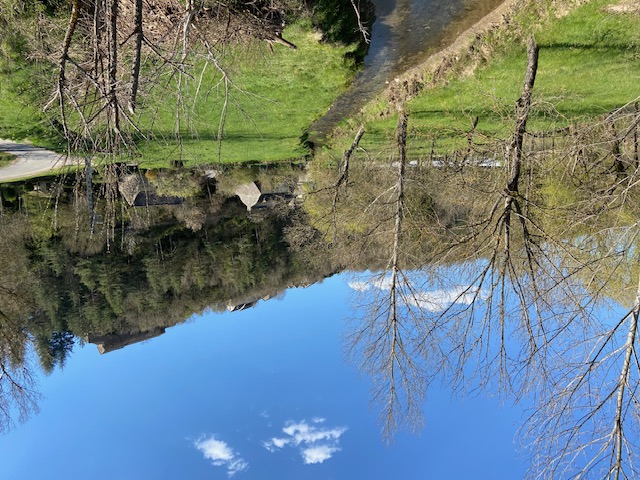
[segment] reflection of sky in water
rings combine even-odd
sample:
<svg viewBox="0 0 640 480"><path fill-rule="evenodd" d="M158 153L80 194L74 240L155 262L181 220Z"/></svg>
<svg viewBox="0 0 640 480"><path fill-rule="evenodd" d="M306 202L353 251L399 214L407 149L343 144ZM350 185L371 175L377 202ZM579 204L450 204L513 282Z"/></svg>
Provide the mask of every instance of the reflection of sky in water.
<svg viewBox="0 0 640 480"><path fill-rule="evenodd" d="M369 409L369 380L358 376L353 367L344 363L341 342L350 289L347 276L337 276L319 285L289 291L284 302L261 302L254 308L239 312L203 315L150 341L100 356L92 344L76 350L65 368L40 381L44 396L41 413L0 440L3 454L0 467L4 479L66 478L71 479L224 479L329 479L522 478L525 467L516 458L513 440L519 414L493 400L470 398L460 401L451 398L448 390L431 389L426 408L426 426L420 437L401 432L388 448L382 442L376 414Z"/></svg>
<svg viewBox="0 0 640 480"><path fill-rule="evenodd" d="M404 295L401 303L408 307L416 307L426 312L443 312L454 304L463 305L469 305L478 300L486 299L486 293L476 286L471 285L454 283L445 288L430 288L420 284L420 277L413 275L408 280L415 283L412 287L412 291ZM349 280L348 285L352 290L363 293L376 289L382 291L388 291L391 287L391 275L367 274L357 275L355 279ZM403 281L403 285L407 283Z"/></svg>

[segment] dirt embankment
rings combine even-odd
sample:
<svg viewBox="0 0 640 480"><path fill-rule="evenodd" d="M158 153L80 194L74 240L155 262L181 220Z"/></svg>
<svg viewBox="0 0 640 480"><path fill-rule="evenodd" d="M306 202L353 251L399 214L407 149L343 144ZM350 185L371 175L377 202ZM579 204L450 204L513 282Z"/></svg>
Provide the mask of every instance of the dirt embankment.
<svg viewBox="0 0 640 480"><path fill-rule="evenodd" d="M383 93L390 107L403 103L415 96L422 90L444 84L451 78L469 76L481 65L491 60L493 51L491 38L507 35L525 41L529 33L520 30L514 17L527 6L534 4L537 0L506 0L502 4L471 26L460 32L464 19L453 23L449 29L451 33L440 42L443 47L436 51L422 64L411 69L395 79ZM562 17L578 6L589 2L589 0L555 0L551 8L555 17ZM637 0L621 0L621 3L610 6L618 13L627 13L638 8Z"/></svg>
<svg viewBox="0 0 640 480"><path fill-rule="evenodd" d="M608 12L616 14L623 14L627 13L634 14L640 14L640 2L637 0L621 0L619 3L611 5L606 9Z"/></svg>

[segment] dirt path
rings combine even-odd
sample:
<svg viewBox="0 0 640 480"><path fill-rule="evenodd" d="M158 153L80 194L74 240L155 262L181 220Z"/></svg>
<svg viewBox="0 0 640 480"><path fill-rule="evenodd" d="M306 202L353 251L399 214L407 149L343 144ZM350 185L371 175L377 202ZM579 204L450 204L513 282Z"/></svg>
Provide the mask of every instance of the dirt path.
<svg viewBox="0 0 640 480"><path fill-rule="evenodd" d="M9 165L5 167L0 168L0 182L6 182L49 172L67 165L75 163L66 156L38 147L28 144L17 143L9 140L0 139L0 151L13 155L17 159Z"/></svg>

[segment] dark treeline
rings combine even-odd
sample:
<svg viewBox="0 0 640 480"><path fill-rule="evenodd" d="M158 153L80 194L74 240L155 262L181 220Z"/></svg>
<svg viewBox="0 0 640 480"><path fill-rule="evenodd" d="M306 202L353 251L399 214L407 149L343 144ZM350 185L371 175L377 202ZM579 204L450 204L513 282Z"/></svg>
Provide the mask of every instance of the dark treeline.
<svg viewBox="0 0 640 480"><path fill-rule="evenodd" d="M5 202L0 249L4 269L0 294L4 306L3 318L12 320L23 333L20 342L34 341L42 366L48 371L63 363L77 338L84 339L107 335L131 335L175 325L206 309L217 311L246 307L259 300L274 297L289 287L314 283L337 271L339 266L328 257L326 247L312 232L305 235L302 245L291 248L286 236L304 221L304 214L288 194L266 194L262 203L249 211L236 195L222 193L224 181L204 183L192 198L168 197L181 200L179 204L131 206L119 192L111 199L103 193L110 188L104 183L95 183L95 224L92 231L88 219L87 194L76 189L86 183L73 178L65 185L43 182L2 187ZM48 193L28 191L32 187L49 188ZM167 197L152 197L146 199L167 203Z"/></svg>

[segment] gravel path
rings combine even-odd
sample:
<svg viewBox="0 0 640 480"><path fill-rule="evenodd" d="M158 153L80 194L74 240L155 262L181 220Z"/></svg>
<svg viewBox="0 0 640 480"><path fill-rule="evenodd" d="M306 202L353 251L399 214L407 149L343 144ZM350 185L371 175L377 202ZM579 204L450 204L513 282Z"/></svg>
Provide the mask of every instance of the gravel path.
<svg viewBox="0 0 640 480"><path fill-rule="evenodd" d="M17 143L9 140L0 139L0 151L8 153L16 157L16 160L8 166L0 168L0 182L7 182L18 179L46 173L59 168L74 163L66 155L62 155L45 149L28 144Z"/></svg>

